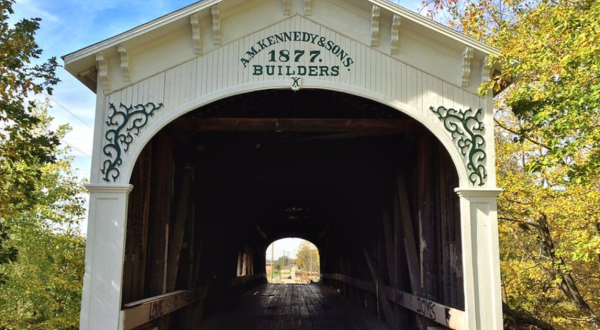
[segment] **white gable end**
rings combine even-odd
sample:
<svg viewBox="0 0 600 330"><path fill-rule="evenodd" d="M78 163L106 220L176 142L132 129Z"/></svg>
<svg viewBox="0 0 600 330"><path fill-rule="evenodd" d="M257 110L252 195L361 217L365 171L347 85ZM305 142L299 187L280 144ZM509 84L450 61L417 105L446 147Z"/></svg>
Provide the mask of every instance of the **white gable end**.
<svg viewBox="0 0 600 330"><path fill-rule="evenodd" d="M280 23L297 16L302 16L307 20L325 27L357 42L453 84L462 85L464 51L468 47L476 50L468 63L470 79L465 87L474 93L481 80L481 70L486 55L495 51L490 47L460 35L423 17L386 2L324 0L320 1L290 1L286 10L286 1L276 0L241 1L231 0L226 1L203 1L117 36L64 57L66 68L95 91L95 78L88 75L101 63L107 67L106 78L101 78L110 83L103 92L111 92L208 53L260 31L281 27ZM128 60L123 62L123 53L119 49L126 50ZM295 26L300 31L303 25ZM377 8L377 16L373 15ZM102 55L99 62L98 54Z"/></svg>

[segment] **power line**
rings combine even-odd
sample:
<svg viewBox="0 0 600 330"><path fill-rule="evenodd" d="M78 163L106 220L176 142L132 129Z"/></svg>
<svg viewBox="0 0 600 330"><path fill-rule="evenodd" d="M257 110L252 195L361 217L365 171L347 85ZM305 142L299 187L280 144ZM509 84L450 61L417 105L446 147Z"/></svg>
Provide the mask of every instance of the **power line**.
<svg viewBox="0 0 600 330"><path fill-rule="evenodd" d="M78 148L70 144L62 139L60 139L60 141L72 148L78 151L82 154L90 158L93 158L90 155L84 152Z"/></svg>
<svg viewBox="0 0 600 330"><path fill-rule="evenodd" d="M93 127L84 121L76 115L54 99L49 95L46 95L46 96L60 107L66 111L81 122L88 127L93 130Z"/></svg>

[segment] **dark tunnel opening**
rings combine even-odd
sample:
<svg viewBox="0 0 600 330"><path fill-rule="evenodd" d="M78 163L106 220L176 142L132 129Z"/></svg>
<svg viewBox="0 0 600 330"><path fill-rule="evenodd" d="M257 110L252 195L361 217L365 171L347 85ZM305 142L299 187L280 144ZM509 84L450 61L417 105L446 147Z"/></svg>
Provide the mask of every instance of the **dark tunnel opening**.
<svg viewBox="0 0 600 330"><path fill-rule="evenodd" d="M124 277L123 304L169 292L205 287L203 307L183 309L171 324L203 319L230 310L241 294L266 282L264 252L272 241L286 237L301 237L314 243L320 251L321 284L331 287L374 314L378 314L375 294L339 280L340 276L371 282L379 275L386 284L411 292L410 270L407 255L416 252L424 296L456 308L463 307L462 273L458 198L452 190L458 185L456 170L443 146L422 125L398 111L375 102L347 94L321 90L266 90L234 96L202 107L172 122L150 141L138 159L131 181L135 188L130 195ZM416 238L415 252L403 244L402 234ZM409 325L414 327L413 315L400 309L399 315ZM410 219L401 218L404 207Z"/></svg>

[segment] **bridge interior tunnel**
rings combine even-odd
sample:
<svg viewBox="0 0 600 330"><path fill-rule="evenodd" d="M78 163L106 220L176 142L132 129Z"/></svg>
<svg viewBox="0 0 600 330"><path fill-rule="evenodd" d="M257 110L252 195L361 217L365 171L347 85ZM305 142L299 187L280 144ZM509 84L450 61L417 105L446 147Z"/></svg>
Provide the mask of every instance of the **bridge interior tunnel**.
<svg viewBox="0 0 600 330"><path fill-rule="evenodd" d="M459 184L455 167L441 143L416 121L398 111L373 101L343 93L321 90L266 90L230 97L202 107L172 122L151 140L137 160L131 179L134 190L130 193L122 296L123 305L174 291L202 288L200 302L180 310L177 317L166 316L153 321L159 329L177 329L230 309L241 294L265 282L265 252L270 243L282 237L300 237L312 242L320 249L323 284L334 288L351 300L376 314L382 306L377 303L377 295L355 283L359 281L380 283L457 308L463 308L463 292L458 198L453 190ZM379 311L382 319L414 325L418 321L413 312L394 305L391 311Z"/></svg>

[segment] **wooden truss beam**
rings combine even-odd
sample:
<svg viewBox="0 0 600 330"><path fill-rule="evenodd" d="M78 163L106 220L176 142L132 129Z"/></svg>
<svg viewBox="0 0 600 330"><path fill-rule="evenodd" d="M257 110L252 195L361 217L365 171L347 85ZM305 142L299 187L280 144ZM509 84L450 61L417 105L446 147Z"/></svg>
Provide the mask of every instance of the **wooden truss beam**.
<svg viewBox="0 0 600 330"><path fill-rule="evenodd" d="M225 132L233 131L242 132L340 132L383 133L398 133L409 132L417 130L417 126L414 121L407 119L323 119L301 118L180 118L174 122L172 127L180 131Z"/></svg>

